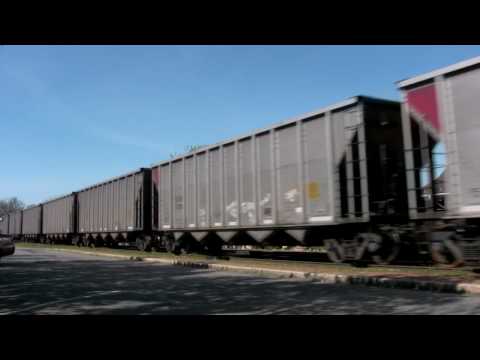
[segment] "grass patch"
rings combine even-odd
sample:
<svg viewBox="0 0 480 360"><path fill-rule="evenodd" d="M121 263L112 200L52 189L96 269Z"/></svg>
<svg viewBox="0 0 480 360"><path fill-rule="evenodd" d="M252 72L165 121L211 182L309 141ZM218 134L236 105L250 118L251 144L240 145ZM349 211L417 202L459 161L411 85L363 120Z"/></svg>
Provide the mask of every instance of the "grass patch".
<svg viewBox="0 0 480 360"><path fill-rule="evenodd" d="M209 256L195 254L178 256L164 252L143 252L138 250L128 249L114 249L101 247L95 248L79 247L72 245L61 245L57 244L55 245L32 243L25 243L21 242L14 245L18 248L30 248L53 249L69 250L73 251L98 253L99 255L103 254L122 255L133 257L146 257L170 259L187 260L207 260Z"/></svg>

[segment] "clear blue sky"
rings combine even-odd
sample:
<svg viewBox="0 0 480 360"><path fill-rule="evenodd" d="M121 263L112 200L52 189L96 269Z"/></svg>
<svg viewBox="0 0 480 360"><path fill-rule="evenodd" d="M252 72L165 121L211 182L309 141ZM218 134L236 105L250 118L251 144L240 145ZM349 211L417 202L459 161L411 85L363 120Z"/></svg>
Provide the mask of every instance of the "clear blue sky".
<svg viewBox="0 0 480 360"><path fill-rule="evenodd" d="M186 145L214 143L330 104L360 94L393 99L399 98L393 82L479 55L480 46L0 46L0 134L1 138L0 199L15 196L29 204L79 189L88 185L168 158L171 152L183 152Z"/></svg>

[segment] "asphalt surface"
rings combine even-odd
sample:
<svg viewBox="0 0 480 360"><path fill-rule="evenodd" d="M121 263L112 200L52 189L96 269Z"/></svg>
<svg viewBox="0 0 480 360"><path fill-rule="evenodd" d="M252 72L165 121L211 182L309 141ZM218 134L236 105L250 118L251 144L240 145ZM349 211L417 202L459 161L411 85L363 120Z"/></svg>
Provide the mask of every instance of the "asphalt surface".
<svg viewBox="0 0 480 360"><path fill-rule="evenodd" d="M63 314L155 314L162 315L195 314L480 314L480 296L435 293L410 290L377 288L361 286L320 284L311 280L270 278L232 272L221 272L204 269L195 269L152 263L133 262L105 257L65 253L39 249L17 249L15 255L0 259L0 314Z"/></svg>

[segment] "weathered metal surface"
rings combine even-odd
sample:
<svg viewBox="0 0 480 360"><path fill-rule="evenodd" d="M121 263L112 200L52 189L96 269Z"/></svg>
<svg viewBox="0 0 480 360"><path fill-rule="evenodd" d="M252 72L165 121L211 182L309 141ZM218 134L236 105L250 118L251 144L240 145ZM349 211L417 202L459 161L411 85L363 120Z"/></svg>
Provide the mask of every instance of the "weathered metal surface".
<svg viewBox="0 0 480 360"><path fill-rule="evenodd" d="M74 207L75 201L75 195L71 194L45 203L43 205L42 228L42 232L47 235L60 234L70 234L75 232L75 211Z"/></svg>
<svg viewBox="0 0 480 360"><path fill-rule="evenodd" d="M150 213L151 200L150 191L150 169L140 169L142 170L127 174L82 190L78 192L78 233L83 234L110 233L119 233L137 231L143 231L150 227L151 216Z"/></svg>
<svg viewBox="0 0 480 360"><path fill-rule="evenodd" d="M8 234L16 236L21 235L22 223L22 211L17 211L9 214L9 219Z"/></svg>
<svg viewBox="0 0 480 360"><path fill-rule="evenodd" d="M9 220L9 215L7 214L1 217L3 218L0 221L0 234L4 234L2 235L8 234Z"/></svg>
<svg viewBox="0 0 480 360"><path fill-rule="evenodd" d="M42 220L41 215L42 217L42 209L40 205L38 206L32 207L24 210L22 220L22 235L40 235L41 233Z"/></svg>

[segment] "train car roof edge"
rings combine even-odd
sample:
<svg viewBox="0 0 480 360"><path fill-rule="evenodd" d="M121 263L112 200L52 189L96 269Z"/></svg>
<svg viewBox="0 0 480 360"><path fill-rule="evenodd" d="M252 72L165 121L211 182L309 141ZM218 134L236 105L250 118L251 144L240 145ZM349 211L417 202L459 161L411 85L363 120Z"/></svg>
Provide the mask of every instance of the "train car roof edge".
<svg viewBox="0 0 480 360"><path fill-rule="evenodd" d="M71 192L63 195L56 196L50 199L48 199L38 204L39 205L44 205L55 201L60 200L67 197L71 196L75 194L75 192Z"/></svg>
<svg viewBox="0 0 480 360"><path fill-rule="evenodd" d="M148 167L141 167L137 169L121 175L110 178L107 179L88 186L79 190L78 190L73 193L78 193L89 190L90 189L116 180L139 173L143 171L151 169Z"/></svg>
<svg viewBox="0 0 480 360"><path fill-rule="evenodd" d="M402 89L403 88L432 79L438 76L443 75L467 68L475 65L480 64L480 56L471 58L433 71L402 80L396 82L398 88Z"/></svg>
<svg viewBox="0 0 480 360"><path fill-rule="evenodd" d="M227 139L227 140L202 147L190 153L186 153L168 160L164 160L151 164L151 168L158 167L168 163L174 162L189 156L222 146L254 135L287 125L323 114L327 112L341 109L363 101L369 102L386 103L400 103L399 101L379 98L363 95L358 95L322 108L278 122L262 128L257 129L247 133Z"/></svg>

